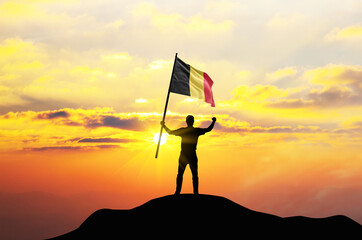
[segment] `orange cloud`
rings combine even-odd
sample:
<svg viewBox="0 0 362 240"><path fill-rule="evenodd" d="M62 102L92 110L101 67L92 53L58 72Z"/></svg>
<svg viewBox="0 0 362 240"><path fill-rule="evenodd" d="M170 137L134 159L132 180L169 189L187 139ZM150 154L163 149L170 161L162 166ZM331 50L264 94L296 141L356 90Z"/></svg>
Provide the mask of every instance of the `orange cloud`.
<svg viewBox="0 0 362 240"><path fill-rule="evenodd" d="M83 109L69 109L35 112L34 111L10 113L0 116L0 123L1 129L0 146L1 151L26 150L37 150L41 151L48 150L94 150L115 147L126 146L131 149L141 149L146 146L153 146L153 135L158 131L161 114L157 113L116 113L113 109L107 108ZM315 143L317 138L320 143L335 145L342 139L346 144L351 143L357 139L361 130L357 120L352 124L344 124L337 128L330 129L317 126L264 125L260 124L256 125L250 122L238 120L226 114L217 115L195 115L195 126L206 127L210 124L212 116L216 116L218 120L213 131L205 144L212 146L217 145L221 146L233 142L233 146L246 146L254 144L262 144L266 146L271 146L281 141L286 141L297 145L303 143ZM167 124L172 130L185 125L185 115L183 114L169 112L167 118ZM170 145L176 144L178 138L170 137ZM350 136L350 141L345 141L345 136Z"/></svg>

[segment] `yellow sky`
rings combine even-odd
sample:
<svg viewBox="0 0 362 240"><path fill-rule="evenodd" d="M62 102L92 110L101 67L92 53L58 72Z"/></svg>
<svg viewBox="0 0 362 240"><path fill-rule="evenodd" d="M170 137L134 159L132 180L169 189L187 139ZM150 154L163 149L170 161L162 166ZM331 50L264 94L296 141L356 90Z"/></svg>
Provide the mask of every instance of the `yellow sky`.
<svg viewBox="0 0 362 240"><path fill-rule="evenodd" d="M7 170L0 177L0 192L42 191L61 194L70 194L89 191L117 191L126 194L143 194L143 199L173 192L180 141L177 137L169 136L166 144L162 145L159 159L154 159L155 147L153 136L158 132L175 53L184 61L207 73L214 81L213 91L216 109L199 100L171 94L166 122L171 129L184 126L185 115L195 114L195 125L207 127L214 115L218 119L215 130L200 138L198 150L200 165L200 191L229 197L252 208L278 214L321 216L325 214L346 214L362 222L362 212L357 203L362 201L362 163L360 153L362 138L362 21L361 2L356 0L336 1L231 1L148 1L18 0L0 2L0 168ZM186 171L185 191L191 191L190 173ZM336 201L335 205L324 206L324 202Z"/></svg>

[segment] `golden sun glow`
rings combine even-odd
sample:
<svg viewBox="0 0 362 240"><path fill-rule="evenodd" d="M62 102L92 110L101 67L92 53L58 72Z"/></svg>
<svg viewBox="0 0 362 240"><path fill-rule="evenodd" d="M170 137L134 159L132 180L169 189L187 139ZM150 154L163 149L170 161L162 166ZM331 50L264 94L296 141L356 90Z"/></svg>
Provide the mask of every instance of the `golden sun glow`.
<svg viewBox="0 0 362 240"><path fill-rule="evenodd" d="M162 133L161 138L160 144L163 145L165 142L166 144L167 139L167 135L169 134L165 133ZM158 144L160 134L158 133L156 133L153 138L153 141L156 143L154 144Z"/></svg>

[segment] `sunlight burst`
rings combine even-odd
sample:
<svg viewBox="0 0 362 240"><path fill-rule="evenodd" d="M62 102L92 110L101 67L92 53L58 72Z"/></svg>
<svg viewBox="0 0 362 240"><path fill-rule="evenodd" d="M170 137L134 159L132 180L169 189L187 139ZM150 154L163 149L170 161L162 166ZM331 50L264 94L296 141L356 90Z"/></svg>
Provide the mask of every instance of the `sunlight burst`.
<svg viewBox="0 0 362 240"><path fill-rule="evenodd" d="M166 144L167 138L167 133L162 133L160 144L163 145L165 142ZM156 133L153 138L153 141L157 144L158 144L159 134L160 133Z"/></svg>

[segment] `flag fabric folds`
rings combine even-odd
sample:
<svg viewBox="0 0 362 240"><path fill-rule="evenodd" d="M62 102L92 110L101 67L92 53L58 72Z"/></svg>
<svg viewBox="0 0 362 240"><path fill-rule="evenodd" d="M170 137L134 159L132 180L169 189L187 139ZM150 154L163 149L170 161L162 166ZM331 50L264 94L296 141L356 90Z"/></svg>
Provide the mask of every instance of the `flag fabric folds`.
<svg viewBox="0 0 362 240"><path fill-rule="evenodd" d="M173 74L171 81L170 92L176 93L193 97L204 100L205 102L210 103L212 107L215 107L212 90L213 81L208 75L207 73L201 71L196 69L188 64L187 64L180 59L176 57L174 69Z"/></svg>

